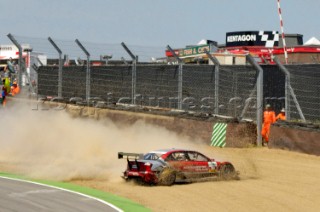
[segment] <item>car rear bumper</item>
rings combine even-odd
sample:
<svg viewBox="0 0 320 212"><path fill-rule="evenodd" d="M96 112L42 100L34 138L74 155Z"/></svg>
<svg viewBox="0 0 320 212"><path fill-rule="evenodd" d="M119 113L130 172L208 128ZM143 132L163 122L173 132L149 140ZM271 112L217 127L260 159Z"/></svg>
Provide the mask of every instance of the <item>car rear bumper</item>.
<svg viewBox="0 0 320 212"><path fill-rule="evenodd" d="M125 171L123 176L121 177L126 180L133 179L141 179L143 182L152 184L153 183L158 183L158 179L154 172L146 171L127 171L129 170Z"/></svg>

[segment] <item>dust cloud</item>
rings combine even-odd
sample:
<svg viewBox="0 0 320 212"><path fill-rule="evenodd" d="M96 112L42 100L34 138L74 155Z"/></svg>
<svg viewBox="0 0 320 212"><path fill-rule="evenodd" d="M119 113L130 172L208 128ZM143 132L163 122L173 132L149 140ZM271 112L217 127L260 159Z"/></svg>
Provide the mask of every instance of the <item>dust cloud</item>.
<svg viewBox="0 0 320 212"><path fill-rule="evenodd" d="M129 126L118 125L108 120L99 121L91 119L77 118L72 118L64 111L33 111L29 108L14 108L0 109L0 171L23 174L33 178L69 181L76 184L108 192L128 198L149 208L153 211L299 211L320 211L320 186L319 182L320 172L320 157L287 151L264 148L215 148L199 144L195 141L177 135L165 129L139 122ZM233 163L240 174L241 181L228 181L206 182L187 184L177 184L170 187L160 186L138 186L126 183L119 177L126 166L126 161L117 159L117 152L120 151L141 153L156 149L172 147L196 149L214 158L221 160L226 159Z"/></svg>
<svg viewBox="0 0 320 212"><path fill-rule="evenodd" d="M139 121L130 126L124 126L118 125L109 120L98 121L93 119L85 118L77 118L71 117L66 111L42 110L34 110L30 107L13 106L13 107L0 110L1 117L0 164L6 164L15 167L13 171L33 178L40 179L60 180L64 181L97 179L113 181L121 180L120 176L126 165L126 161L117 159L117 155L118 151L144 153L152 150L166 148L182 148L193 149L197 146L199 150L199 144L184 137L180 137L174 133L169 131L164 128L158 127Z"/></svg>

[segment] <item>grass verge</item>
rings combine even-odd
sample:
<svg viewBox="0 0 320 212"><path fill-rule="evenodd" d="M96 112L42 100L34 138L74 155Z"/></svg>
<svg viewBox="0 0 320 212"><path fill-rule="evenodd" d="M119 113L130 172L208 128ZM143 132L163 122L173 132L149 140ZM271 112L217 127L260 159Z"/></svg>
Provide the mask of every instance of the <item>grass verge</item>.
<svg viewBox="0 0 320 212"><path fill-rule="evenodd" d="M113 194L105 192L99 190L86 187L79 186L71 183L42 180L29 179L29 178L23 176L7 173L1 173L0 171L0 176L6 177L8 178L25 180L43 184L47 185L61 188L76 192L78 192L86 195L100 199L109 203L121 209L121 210L130 212L133 211L150 212L151 210L133 201Z"/></svg>

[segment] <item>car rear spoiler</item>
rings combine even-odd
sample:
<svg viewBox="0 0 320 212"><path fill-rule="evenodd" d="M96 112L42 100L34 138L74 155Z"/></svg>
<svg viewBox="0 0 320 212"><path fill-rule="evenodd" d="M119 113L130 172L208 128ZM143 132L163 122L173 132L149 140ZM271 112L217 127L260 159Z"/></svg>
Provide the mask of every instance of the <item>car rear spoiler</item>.
<svg viewBox="0 0 320 212"><path fill-rule="evenodd" d="M126 156L128 160L129 157L137 159L142 158L143 158L143 154L139 153L132 153L118 152L118 159L123 159L125 155Z"/></svg>

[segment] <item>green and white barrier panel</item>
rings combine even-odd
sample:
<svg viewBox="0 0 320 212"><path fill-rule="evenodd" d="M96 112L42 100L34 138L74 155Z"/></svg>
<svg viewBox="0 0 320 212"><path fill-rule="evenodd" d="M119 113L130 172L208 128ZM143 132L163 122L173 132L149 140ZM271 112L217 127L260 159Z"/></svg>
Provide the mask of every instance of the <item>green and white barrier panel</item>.
<svg viewBox="0 0 320 212"><path fill-rule="evenodd" d="M213 129L211 141L211 146L221 147L225 147L226 143L226 132L227 124L225 123L216 123L215 125L214 123Z"/></svg>

